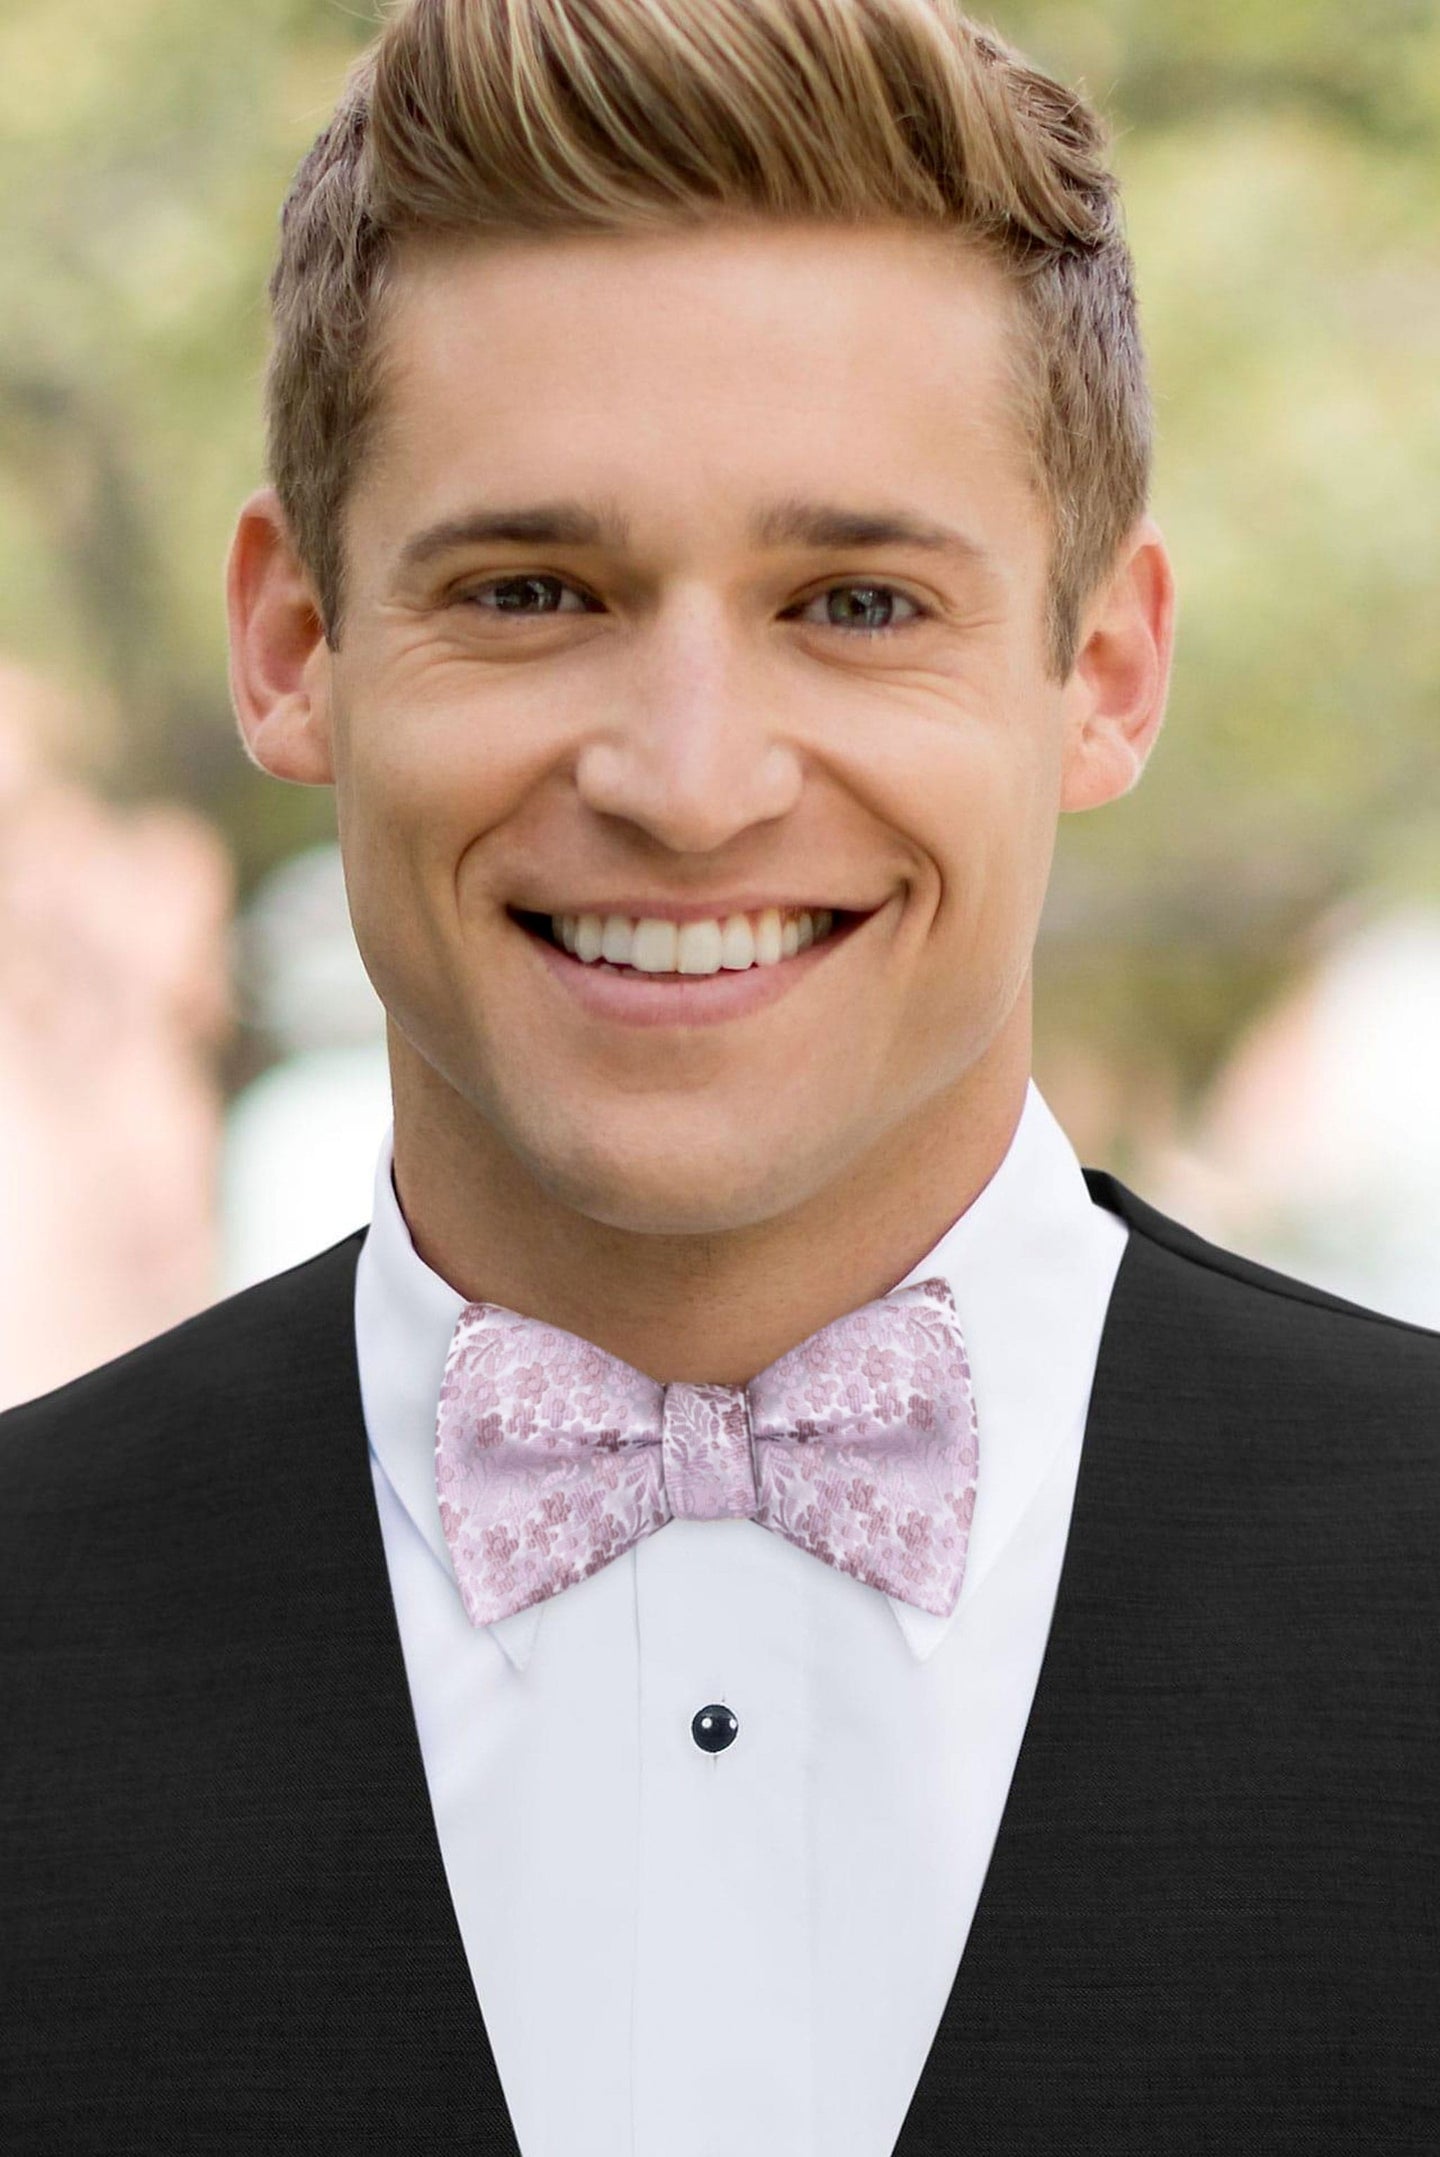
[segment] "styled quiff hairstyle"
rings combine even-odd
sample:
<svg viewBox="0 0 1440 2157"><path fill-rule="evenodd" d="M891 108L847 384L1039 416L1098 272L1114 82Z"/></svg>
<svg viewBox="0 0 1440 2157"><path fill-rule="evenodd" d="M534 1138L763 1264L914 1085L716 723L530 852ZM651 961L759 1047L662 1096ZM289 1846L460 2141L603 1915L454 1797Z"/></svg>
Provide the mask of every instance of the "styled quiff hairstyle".
<svg viewBox="0 0 1440 2157"><path fill-rule="evenodd" d="M276 333L266 384L269 469L333 646L339 639L345 596L342 527L347 491L372 439L383 386L380 323L398 245L413 235L532 236L671 231L727 215L844 223L900 220L965 239L1002 268L1014 300L1010 383L1031 484L1049 516L1052 537L1044 620L1048 670L1063 681L1075 662L1082 611L1147 502L1153 425L1128 251L1104 125L1092 108L946 0L406 0L353 66L335 113L300 165L282 211L280 252L269 287Z"/></svg>

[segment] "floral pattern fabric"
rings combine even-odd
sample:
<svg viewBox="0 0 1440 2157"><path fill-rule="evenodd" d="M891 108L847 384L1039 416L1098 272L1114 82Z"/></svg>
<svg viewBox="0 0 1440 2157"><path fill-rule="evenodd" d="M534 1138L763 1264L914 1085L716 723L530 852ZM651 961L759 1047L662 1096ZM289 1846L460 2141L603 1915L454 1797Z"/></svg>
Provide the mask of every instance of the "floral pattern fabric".
<svg viewBox="0 0 1440 2157"><path fill-rule="evenodd" d="M751 1518L854 1578L938 1616L953 1611L962 1583L978 1473L978 1436L970 1369L949 1283L936 1277L892 1292L821 1329L742 1387L684 1383L664 1385L576 1335L488 1302L468 1303L459 1315L447 1357L437 1414L436 1477L441 1519L466 1611L474 1625L489 1623L583 1579L674 1518Z"/></svg>

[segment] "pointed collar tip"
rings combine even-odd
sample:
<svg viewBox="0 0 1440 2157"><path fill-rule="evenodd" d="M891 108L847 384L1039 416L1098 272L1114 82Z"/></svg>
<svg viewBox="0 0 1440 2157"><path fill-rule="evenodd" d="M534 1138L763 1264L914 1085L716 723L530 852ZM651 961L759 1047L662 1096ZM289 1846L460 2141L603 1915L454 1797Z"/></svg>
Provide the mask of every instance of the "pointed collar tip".
<svg viewBox="0 0 1440 2157"><path fill-rule="evenodd" d="M491 1622L488 1628L513 1667L522 1673L527 1667L542 1617L543 1603L534 1603Z"/></svg>
<svg viewBox="0 0 1440 2157"><path fill-rule="evenodd" d="M937 1615L887 1594L887 1599L900 1628L917 1661L927 1661L947 1634L955 1619L955 1609L946 1615Z"/></svg>

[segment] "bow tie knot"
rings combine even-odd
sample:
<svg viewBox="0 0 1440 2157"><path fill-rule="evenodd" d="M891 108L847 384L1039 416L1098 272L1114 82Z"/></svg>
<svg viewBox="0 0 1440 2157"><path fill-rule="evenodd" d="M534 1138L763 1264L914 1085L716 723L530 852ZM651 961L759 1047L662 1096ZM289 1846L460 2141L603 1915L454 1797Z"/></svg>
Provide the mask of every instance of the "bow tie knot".
<svg viewBox="0 0 1440 2157"><path fill-rule="evenodd" d="M442 1382L437 1420L436 1477L441 1519L467 1614L485 1624L578 1582L672 1520L752 1519L841 1571L923 1609L947 1615L959 1597L975 1493L979 1446L968 1362L949 1284L938 1277L902 1288L831 1323L765 1369L747 1386L657 1381L579 1337L492 1303L467 1303L456 1322Z"/></svg>
<svg viewBox="0 0 1440 2157"><path fill-rule="evenodd" d="M671 1383L663 1388L661 1431L661 1473L665 1497L672 1517L695 1519L739 1518L755 1516L762 1502L756 1472L748 1400L745 1388L714 1384Z"/></svg>

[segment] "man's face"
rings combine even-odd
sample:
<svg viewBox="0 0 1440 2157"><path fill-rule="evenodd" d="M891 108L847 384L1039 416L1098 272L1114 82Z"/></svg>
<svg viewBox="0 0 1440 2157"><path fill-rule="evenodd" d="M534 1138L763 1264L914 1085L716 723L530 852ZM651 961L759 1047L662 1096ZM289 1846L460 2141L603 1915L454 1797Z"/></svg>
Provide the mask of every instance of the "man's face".
<svg viewBox="0 0 1440 2157"><path fill-rule="evenodd" d="M766 1221L848 1177L879 1142L979 1073L1017 1023L1052 854L1065 757L1064 690L1045 676L1042 624L1048 535L1006 397L1007 308L996 271L912 231L738 224L658 237L439 245L404 258L388 328L382 425L346 512L347 610L325 693L342 847L357 943L407 1059L463 1118L478 1117L549 1192L594 1219L638 1231L704 1233ZM885 519L954 535L947 545L845 529L843 519ZM830 932L775 960L776 913Z"/></svg>

